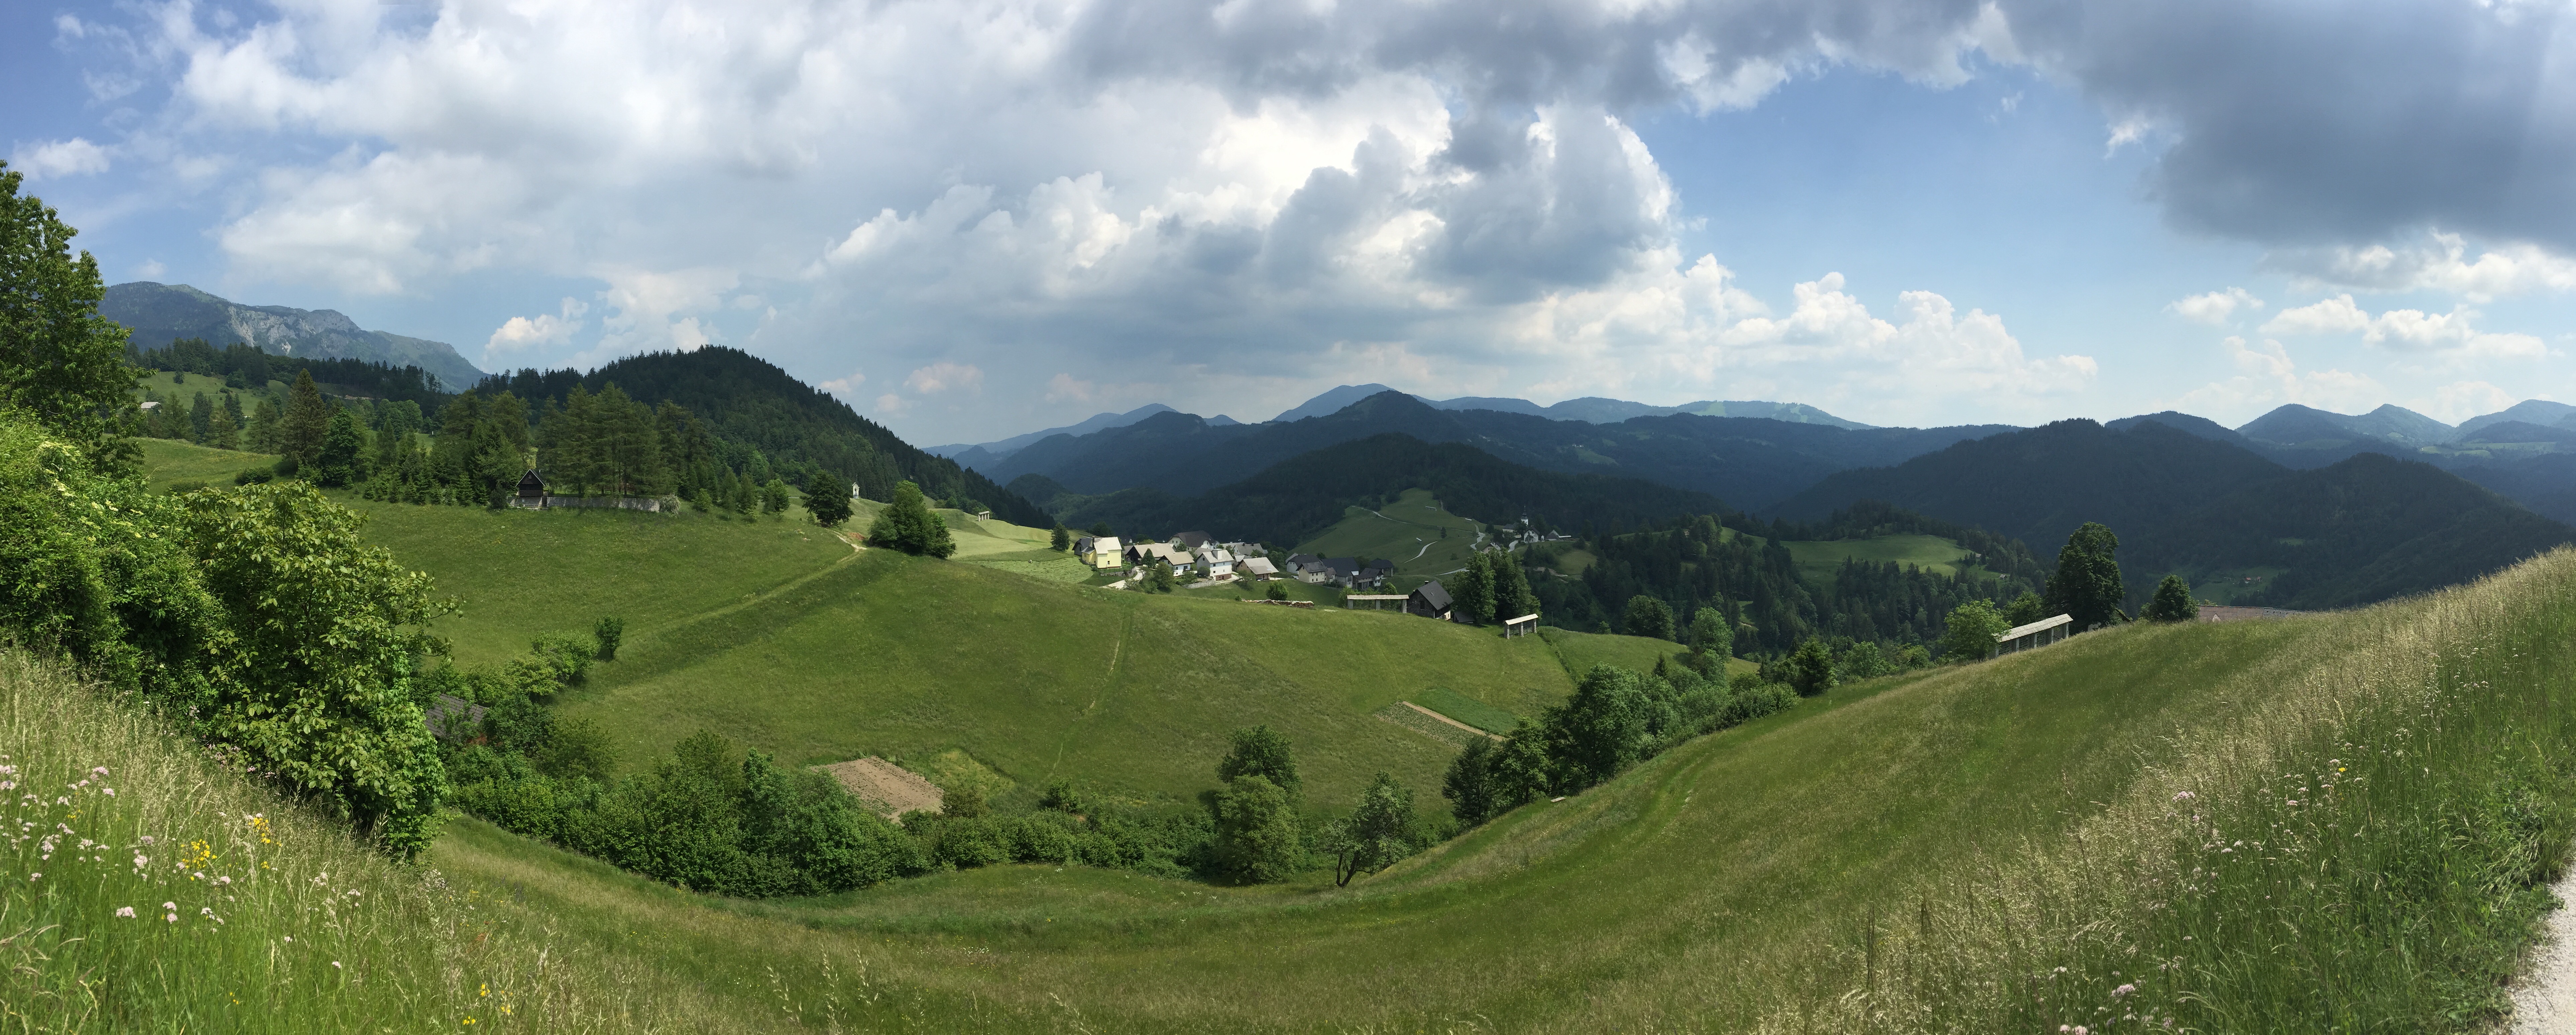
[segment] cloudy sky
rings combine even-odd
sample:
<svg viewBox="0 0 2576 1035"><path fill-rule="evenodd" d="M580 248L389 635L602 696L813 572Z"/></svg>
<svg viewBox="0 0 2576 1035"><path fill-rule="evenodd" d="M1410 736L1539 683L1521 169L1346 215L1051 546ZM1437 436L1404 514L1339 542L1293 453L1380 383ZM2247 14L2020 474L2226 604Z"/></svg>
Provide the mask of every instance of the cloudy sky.
<svg viewBox="0 0 2576 1035"><path fill-rule="evenodd" d="M2576 10L2565 0L2051 2L2047 0L1380 0L1020 0L172 3L0 3L0 59L12 75L0 149L77 226L110 279L188 283L246 303L341 309L368 327L448 341L484 369L596 364L632 352L730 343L776 361L920 443L983 440L1152 402L1257 421L1335 384L1378 381L1427 395L1793 400L1880 425L2041 420L2179 408L2235 425L2286 401L2357 412L2389 401L2452 421L2528 397L2576 399Z"/></svg>

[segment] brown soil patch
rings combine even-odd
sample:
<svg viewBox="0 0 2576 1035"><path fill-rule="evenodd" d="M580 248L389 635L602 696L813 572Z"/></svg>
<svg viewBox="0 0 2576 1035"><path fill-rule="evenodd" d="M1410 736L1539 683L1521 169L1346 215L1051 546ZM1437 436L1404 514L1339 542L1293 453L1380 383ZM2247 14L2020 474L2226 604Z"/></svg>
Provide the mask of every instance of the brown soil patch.
<svg viewBox="0 0 2576 1035"><path fill-rule="evenodd" d="M939 788L920 776L875 756L815 768L831 775L856 797L890 819L911 811L939 812L942 807L943 793Z"/></svg>

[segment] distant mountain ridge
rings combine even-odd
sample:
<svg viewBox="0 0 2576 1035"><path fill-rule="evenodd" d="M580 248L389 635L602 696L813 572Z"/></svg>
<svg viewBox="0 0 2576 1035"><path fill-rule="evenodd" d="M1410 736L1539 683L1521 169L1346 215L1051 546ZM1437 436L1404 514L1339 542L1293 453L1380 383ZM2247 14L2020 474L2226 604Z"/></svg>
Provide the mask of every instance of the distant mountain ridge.
<svg viewBox="0 0 2576 1035"><path fill-rule="evenodd" d="M129 328L131 345L139 350L157 349L181 338L200 338L217 347L243 342L275 355L350 359L419 367L436 377L448 391L462 391L486 376L448 344L360 328L348 316L333 310L306 310L283 306L252 306L236 303L186 285L133 282L107 287L99 308L101 315Z"/></svg>
<svg viewBox="0 0 2576 1035"><path fill-rule="evenodd" d="M1507 462L1546 471L1631 477L1712 496L1740 509L1764 508L1837 469L1892 463L1957 441L2014 429L2000 425L1928 429L1852 429L1758 418L1679 415L1639 417L1617 424L1596 424L1484 409L1444 410L1392 389L1369 395L1325 416L1256 425L1217 425L1177 410L1087 435L1055 435L1024 447L983 471L1006 486L1033 475L1076 495L1098 495L1139 488L1188 497L1241 479L1301 453L1375 435L1397 432L1431 444L1463 442Z"/></svg>
<svg viewBox="0 0 2576 1035"><path fill-rule="evenodd" d="M1963 443L1895 465L1834 473L1779 507L1783 517L1814 519L1863 501L1877 501L2022 539L2044 555L2084 521L2107 523L2123 540L2120 555L2134 606L2169 571L2205 587L2215 578L2259 580L2260 588L2243 596L2271 605L2310 608L2349 606L2461 582L2576 538L2576 531L2437 467L2368 450L2316 469L2292 470L2247 447L2159 419L2135 418L2108 426L2076 419Z"/></svg>
<svg viewBox="0 0 2576 1035"><path fill-rule="evenodd" d="M1762 418L1794 423L1820 424L1852 430L1865 430L1874 426L1846 420L1806 404L1759 401L1702 401L1673 406L1660 406L1599 397L1581 397L1542 407L1526 399L1497 397L1462 397L1440 400L1412 394L1413 398L1440 410L1487 410L1543 417L1552 420L1608 424L1624 422L1637 417L1688 414L1707 416ZM1360 400L1395 389L1379 383L1336 386L1271 419L1274 424L1330 415Z"/></svg>

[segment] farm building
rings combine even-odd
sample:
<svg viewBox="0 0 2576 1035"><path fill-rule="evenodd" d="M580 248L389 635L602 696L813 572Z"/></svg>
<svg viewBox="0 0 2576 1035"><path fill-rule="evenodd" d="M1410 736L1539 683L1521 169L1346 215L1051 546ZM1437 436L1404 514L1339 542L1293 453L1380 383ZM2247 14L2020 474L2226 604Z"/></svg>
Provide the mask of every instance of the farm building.
<svg viewBox="0 0 2576 1035"><path fill-rule="evenodd" d="M1997 655L2009 654L2055 643L2073 634L2073 620L2070 615L2061 614L2041 621L2012 628L1997 636Z"/></svg>
<svg viewBox="0 0 2576 1035"><path fill-rule="evenodd" d="M1454 605L1450 596L1440 582L1433 580L1414 590L1407 599L1404 610L1408 614L1445 619L1451 619Z"/></svg>
<svg viewBox="0 0 2576 1035"><path fill-rule="evenodd" d="M1264 556L1245 556L1238 562L1237 571L1247 578L1263 578L1276 576L1280 571Z"/></svg>

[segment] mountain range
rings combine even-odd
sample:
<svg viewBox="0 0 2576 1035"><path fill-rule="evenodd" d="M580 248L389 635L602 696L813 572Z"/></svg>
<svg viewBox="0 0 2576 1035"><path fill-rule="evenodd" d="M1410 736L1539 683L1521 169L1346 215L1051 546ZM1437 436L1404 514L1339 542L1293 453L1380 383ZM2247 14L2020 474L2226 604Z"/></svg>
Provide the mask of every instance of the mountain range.
<svg viewBox="0 0 2576 1035"><path fill-rule="evenodd" d="M177 339L200 338L217 348L242 342L272 354L316 358L351 359L423 368L452 392L468 388L485 375L446 343L363 329L340 311L241 305L187 285L134 282L106 287L99 314L130 329L130 345L138 351L160 348Z"/></svg>

